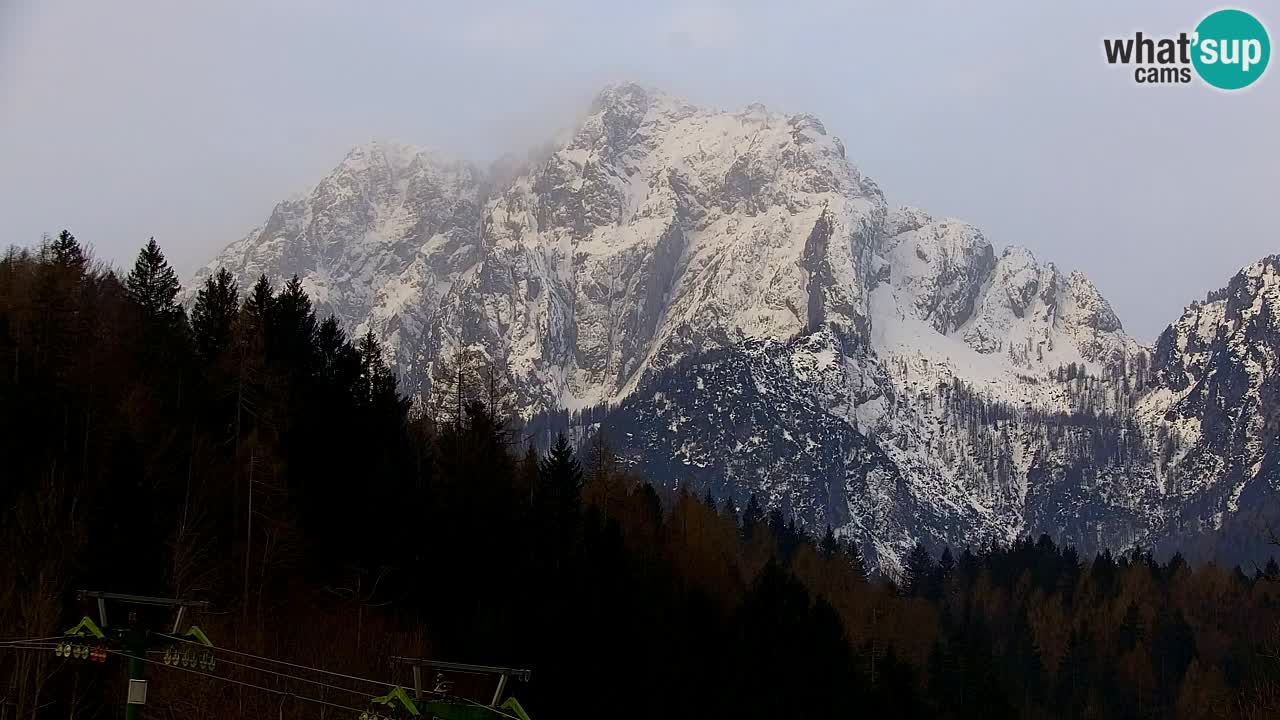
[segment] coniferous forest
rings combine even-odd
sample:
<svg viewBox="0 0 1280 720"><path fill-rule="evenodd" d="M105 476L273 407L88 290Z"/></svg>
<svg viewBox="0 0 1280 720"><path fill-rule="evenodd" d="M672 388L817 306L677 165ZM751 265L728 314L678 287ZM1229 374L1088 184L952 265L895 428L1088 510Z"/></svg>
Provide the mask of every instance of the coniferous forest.
<svg viewBox="0 0 1280 720"><path fill-rule="evenodd" d="M0 539L0 718L118 718L125 686L123 662L74 663L18 641L59 635L93 609L76 595L83 589L209 600L193 618L218 647L238 651L204 674L154 664L145 716L160 718L355 718L378 688L318 678L307 667L406 686L409 680L392 655L528 668L531 681L509 686L533 719L678 717L841 718L1262 718L1280 714L1280 566L1264 557L1247 569L1156 559L1143 549L1113 549L1088 558L1043 536L1006 547L915 548L900 578L869 572L856 545L829 533L809 533L754 499L740 508L693 488L666 495L632 473L598 437L577 449L561 437L546 453L530 447L524 430L503 411L504 380L462 357L437 370L432 400L414 408L401 393L375 336L350 337L333 318L318 318L300 281L239 287L226 272L211 277L185 305L176 274L152 240L125 272L94 262L69 232L32 249L10 249L0 260ZM234 658L270 658L295 664L292 672L272 672Z"/></svg>

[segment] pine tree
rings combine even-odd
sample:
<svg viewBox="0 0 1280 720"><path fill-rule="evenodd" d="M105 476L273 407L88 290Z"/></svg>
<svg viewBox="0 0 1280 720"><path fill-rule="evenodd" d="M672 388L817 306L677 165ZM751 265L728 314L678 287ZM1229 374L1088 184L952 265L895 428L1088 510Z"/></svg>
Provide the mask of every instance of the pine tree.
<svg viewBox="0 0 1280 720"><path fill-rule="evenodd" d="M742 517L742 532L745 539L751 539L758 528L763 524L764 518L764 512L757 499L756 495L753 492L750 496Z"/></svg>
<svg viewBox="0 0 1280 720"><path fill-rule="evenodd" d="M272 330L271 334L276 358L293 376L304 376L309 374L313 367L313 349L315 345L317 326L315 315L309 298L298 276L294 274L275 299L271 322Z"/></svg>
<svg viewBox="0 0 1280 720"><path fill-rule="evenodd" d="M312 341L316 327L312 305L298 275L294 274L287 282L275 299L276 318L278 330L285 332L293 332L300 335L299 340L308 342Z"/></svg>
<svg viewBox="0 0 1280 720"><path fill-rule="evenodd" d="M140 252L133 268L126 278L125 284L129 298L139 307L147 320L154 322L170 322L181 314L181 309L176 303L176 298L181 289L176 273L168 263L155 240L151 238L147 244Z"/></svg>
<svg viewBox="0 0 1280 720"><path fill-rule="evenodd" d="M568 554L578 528L581 510L581 493L584 477L583 470L566 437L560 434L548 454L539 464L538 485L535 495L537 508L546 523L542 529L544 541L550 543L552 555L558 559Z"/></svg>
<svg viewBox="0 0 1280 720"><path fill-rule="evenodd" d="M739 519L736 506L731 495L727 495L725 498L723 507L721 511L725 516L733 521L735 527L737 527Z"/></svg>
<svg viewBox="0 0 1280 720"><path fill-rule="evenodd" d="M84 273L87 261L82 248L74 236L68 230L64 229L59 234L49 245L48 249L54 262L59 266L80 275Z"/></svg>
<svg viewBox="0 0 1280 720"><path fill-rule="evenodd" d="M941 598L955 567L955 562L949 547L944 548L937 565L932 575L929 591L931 598L936 599Z"/></svg>
<svg viewBox="0 0 1280 720"><path fill-rule="evenodd" d="M922 542L917 542L907 557L904 565L902 583L904 592L909 595L918 595L923 594L932 572L933 562L929 552Z"/></svg>
<svg viewBox="0 0 1280 720"><path fill-rule="evenodd" d="M29 357L64 382L77 365L93 359L83 357L83 348L77 347L78 335L84 331L83 323L86 315L82 306L84 297L81 285L85 275L85 262L79 246L72 235L65 230L54 240L44 235L38 256L40 272L36 273L29 307L40 308L39 320L35 320L42 341L36 345L37 351ZM10 315L0 310L0 352L8 352L11 346L7 332L11 326L16 330L22 323L11 325L22 315ZM10 293L24 286L6 284L16 278L6 272L7 277L0 277L0 297L18 298ZM20 258L30 260L30 256L17 254L12 247L0 262L13 269L9 262Z"/></svg>
<svg viewBox="0 0 1280 720"><path fill-rule="evenodd" d="M818 546L819 551L822 557L829 559L834 556L839 547L838 541L831 526L827 524L825 532Z"/></svg>
<svg viewBox="0 0 1280 720"><path fill-rule="evenodd" d="M842 546L842 552L845 560L856 576L865 580L868 576L868 572L867 567L858 543L855 539L849 538Z"/></svg>
<svg viewBox="0 0 1280 720"><path fill-rule="evenodd" d="M948 579L955 566L955 562L949 546L944 548L939 560L939 570L941 575L944 580Z"/></svg>
<svg viewBox="0 0 1280 720"><path fill-rule="evenodd" d="M231 340L233 327L238 315L239 305L238 287L233 277L225 268L220 268L216 274L207 278L201 288L197 291L191 317L192 327L197 351L206 363L214 362L227 348Z"/></svg>
<svg viewBox="0 0 1280 720"><path fill-rule="evenodd" d="M784 537L787 529L785 516L780 508L775 507L767 514L767 524L776 541L786 544Z"/></svg>
<svg viewBox="0 0 1280 720"><path fill-rule="evenodd" d="M320 326L316 334L316 346L318 367L317 371L320 377L334 387L345 388L354 386L361 370L361 360L359 354L348 342L335 317L330 315Z"/></svg>
<svg viewBox="0 0 1280 720"><path fill-rule="evenodd" d="M273 287L265 274L261 274L246 298L242 310L248 323L255 332L264 335L269 332L274 311L275 301L275 295Z"/></svg>
<svg viewBox="0 0 1280 720"><path fill-rule="evenodd" d="M580 501L580 493L584 477L583 470L573 451L565 435L560 434L546 457L541 461L539 471L539 483L547 494L547 499L561 511L577 506Z"/></svg>
<svg viewBox="0 0 1280 720"><path fill-rule="evenodd" d="M384 407L389 403L397 402L397 381L383 358L382 348L371 329L361 339L357 347L360 361L360 370L358 390L358 400L363 404L378 407Z"/></svg>

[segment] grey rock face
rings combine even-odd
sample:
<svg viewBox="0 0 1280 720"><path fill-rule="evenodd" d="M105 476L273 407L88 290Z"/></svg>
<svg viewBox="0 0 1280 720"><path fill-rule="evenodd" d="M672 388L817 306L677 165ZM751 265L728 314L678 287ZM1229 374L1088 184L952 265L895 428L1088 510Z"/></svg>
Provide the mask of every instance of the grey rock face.
<svg viewBox="0 0 1280 720"><path fill-rule="evenodd" d="M1137 409L1150 422L1162 422L1173 431L1167 439L1169 490L1184 499L1176 513L1178 526L1196 528L1219 527L1225 518L1241 510L1245 498L1259 499L1272 496L1277 488L1276 463L1280 445L1280 317L1280 256L1270 256L1239 271L1224 289L1212 294L1206 302L1190 304L1181 318L1162 333L1152 360L1157 389Z"/></svg>

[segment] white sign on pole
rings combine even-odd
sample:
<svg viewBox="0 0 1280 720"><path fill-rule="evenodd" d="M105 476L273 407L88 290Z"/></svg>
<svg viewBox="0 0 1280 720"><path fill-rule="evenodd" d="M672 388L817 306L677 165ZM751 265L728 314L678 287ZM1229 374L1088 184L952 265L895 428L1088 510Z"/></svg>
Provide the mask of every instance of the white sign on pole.
<svg viewBox="0 0 1280 720"><path fill-rule="evenodd" d="M135 705L145 705L147 692L147 680L130 679L129 682L127 698L127 703Z"/></svg>

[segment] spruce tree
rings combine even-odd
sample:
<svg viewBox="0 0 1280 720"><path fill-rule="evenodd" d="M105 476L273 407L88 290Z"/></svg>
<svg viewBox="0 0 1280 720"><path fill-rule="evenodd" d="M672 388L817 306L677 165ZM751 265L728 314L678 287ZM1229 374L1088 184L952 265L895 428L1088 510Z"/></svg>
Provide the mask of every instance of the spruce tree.
<svg viewBox="0 0 1280 720"><path fill-rule="evenodd" d="M540 517L539 534L544 549L557 567L572 554L579 525L581 509L580 495L584 476L583 470L566 437L560 434L548 454L540 463L535 495L536 501L536 513Z"/></svg>
<svg viewBox="0 0 1280 720"><path fill-rule="evenodd" d="M580 493L584 475L583 470L564 434L560 434L546 457L541 461L539 469L539 485L551 510L562 517L566 514L572 512L576 513L580 502Z"/></svg>
<svg viewBox="0 0 1280 720"><path fill-rule="evenodd" d="M708 485L704 493L703 502L706 508L714 512L716 509L716 500L712 492L710 485Z"/></svg>
<svg viewBox="0 0 1280 720"><path fill-rule="evenodd" d="M318 328L311 302L298 276L294 274L275 299L271 322L271 345L275 359L295 377L311 375L316 360L314 351Z"/></svg>
<svg viewBox="0 0 1280 720"><path fill-rule="evenodd" d="M850 538L843 544L842 550L846 561L857 577L867 580L868 574L867 567L858 543L855 539Z"/></svg>
<svg viewBox="0 0 1280 720"><path fill-rule="evenodd" d="M265 274L261 274L251 290L244 303L242 310L251 326L256 332L264 334L268 331L272 320L275 303L275 296L273 287Z"/></svg>
<svg viewBox="0 0 1280 720"><path fill-rule="evenodd" d="M152 237L139 253L133 268L126 278L125 286L129 297L141 310L146 320L154 322L169 322L181 315L181 309L176 303L176 298L181 289L176 273L168 263L155 240Z"/></svg>
<svg viewBox="0 0 1280 720"><path fill-rule="evenodd" d="M330 315L319 327L316 333L316 347L319 376L332 387L344 388L353 386L360 372L360 356L350 344L335 317Z"/></svg>
<svg viewBox="0 0 1280 720"><path fill-rule="evenodd" d="M725 498L724 504L721 511L724 515L726 517L731 519L736 527L739 520L736 506L731 495L727 495Z"/></svg>
<svg viewBox="0 0 1280 720"><path fill-rule="evenodd" d="M223 267L215 275L208 277L197 292L191 316L192 328L197 351L206 363L214 362L229 346L239 307L238 288L233 276Z"/></svg>
<svg viewBox="0 0 1280 720"><path fill-rule="evenodd" d="M357 347L360 360L360 371L359 400L371 406L383 407L398 401L396 393L397 383L394 375L383 359L382 347L371 329L361 339Z"/></svg>
<svg viewBox="0 0 1280 720"><path fill-rule="evenodd" d="M64 229L59 234L48 246L49 251L55 263L62 268L74 271L77 275L83 274L87 261L82 248L74 236L68 230Z"/></svg>
<svg viewBox="0 0 1280 720"><path fill-rule="evenodd" d="M764 517L764 512L755 494L753 492L750 496L742 517L742 530L744 538L751 539L759 526L763 523Z"/></svg>
<svg viewBox="0 0 1280 720"><path fill-rule="evenodd" d="M925 590L933 568L933 562L929 552L922 542L917 542L906 559L903 570L903 591L909 595L921 595Z"/></svg>
<svg viewBox="0 0 1280 720"><path fill-rule="evenodd" d="M929 590L930 597L935 600L941 598L956 565L949 546L944 548L937 565L932 574Z"/></svg>
<svg viewBox="0 0 1280 720"><path fill-rule="evenodd" d="M819 544L818 549L823 558L829 559L834 556L839 546L838 541L831 526L827 524L825 532Z"/></svg>

